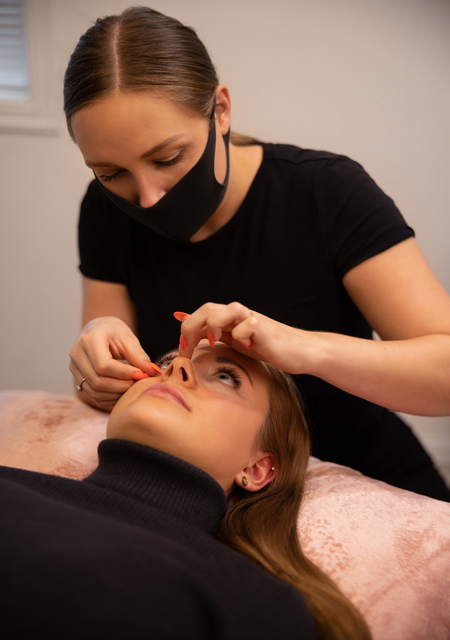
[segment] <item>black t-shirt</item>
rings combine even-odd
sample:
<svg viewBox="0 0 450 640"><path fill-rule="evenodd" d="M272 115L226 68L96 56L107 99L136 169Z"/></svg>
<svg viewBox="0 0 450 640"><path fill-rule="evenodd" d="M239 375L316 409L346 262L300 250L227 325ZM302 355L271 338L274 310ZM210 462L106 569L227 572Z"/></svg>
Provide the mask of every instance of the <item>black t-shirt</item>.
<svg viewBox="0 0 450 640"><path fill-rule="evenodd" d="M0 467L0 565L2 569L2 637L17 640L44 638L48 640L95 638L112 640L160 638L168 640L193 639L234 640L239 637L264 639L283 638L311 640L317 638L312 617L301 595L293 588L270 575L211 536L227 509L225 494L213 478L188 463L153 449L120 440L106 440L99 445L99 468L82 482L23 470Z"/></svg>
<svg viewBox="0 0 450 640"><path fill-rule="evenodd" d="M253 309L288 325L314 331L327 331L370 339L373 331L343 287L342 278L346 272L363 261L414 235L393 202L376 184L359 164L345 157L326 152L307 150L288 145L263 144L263 161L242 205L232 219L214 235L199 243L179 244L163 238L132 219L113 205L93 180L82 203L79 229L81 272L87 277L126 285L137 311L138 335L143 347L152 358L178 345L180 323L173 318L173 311L192 312L205 302L228 303L236 300ZM384 409L339 390L313 376L303 375L294 377L305 400L316 455L360 470L368 475L395 483L399 456L407 455L403 439L413 437L400 421ZM397 427L401 432L393 449L395 439L387 434Z"/></svg>

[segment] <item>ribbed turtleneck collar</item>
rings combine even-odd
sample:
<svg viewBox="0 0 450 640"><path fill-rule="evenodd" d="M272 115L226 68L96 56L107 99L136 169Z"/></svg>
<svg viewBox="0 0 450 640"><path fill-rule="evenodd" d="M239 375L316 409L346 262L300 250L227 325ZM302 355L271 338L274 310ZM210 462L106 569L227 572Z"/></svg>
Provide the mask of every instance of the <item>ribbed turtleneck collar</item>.
<svg viewBox="0 0 450 640"><path fill-rule="evenodd" d="M99 465L95 471L83 481L114 491L161 510L209 533L214 531L225 514L227 507L226 497L220 485L210 476L200 469L182 460L160 451L138 444L121 440L112 439L103 441L98 445Z"/></svg>

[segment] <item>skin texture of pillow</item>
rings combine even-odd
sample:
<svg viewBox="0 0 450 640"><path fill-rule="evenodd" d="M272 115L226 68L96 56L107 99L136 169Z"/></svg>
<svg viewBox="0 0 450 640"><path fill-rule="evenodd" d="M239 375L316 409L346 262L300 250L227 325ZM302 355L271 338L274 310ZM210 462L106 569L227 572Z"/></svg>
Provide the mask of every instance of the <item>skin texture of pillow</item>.
<svg viewBox="0 0 450 640"><path fill-rule="evenodd" d="M349 468L311 458L308 470L305 494L298 521L300 539L306 555L336 581L343 591L361 611L371 628L374 640L444 640L450 637L450 504L408 492L368 478ZM38 391L0 391L0 464L81 480L97 467L97 445L105 436L108 415L87 406L74 396L60 396Z"/></svg>

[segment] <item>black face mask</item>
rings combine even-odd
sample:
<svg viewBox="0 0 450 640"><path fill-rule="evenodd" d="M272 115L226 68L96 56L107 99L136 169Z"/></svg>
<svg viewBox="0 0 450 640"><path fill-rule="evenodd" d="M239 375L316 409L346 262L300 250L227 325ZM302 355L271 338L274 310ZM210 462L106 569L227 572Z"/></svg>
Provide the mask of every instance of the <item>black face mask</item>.
<svg viewBox="0 0 450 640"><path fill-rule="evenodd" d="M214 169L216 137L215 124L212 120L210 131L205 149L197 164L170 189L160 200L150 207L144 208L129 201L111 192L97 179L103 191L116 206L136 220L157 233L170 240L185 243L199 230L218 208L224 198L229 178L229 138L230 130L224 137L227 160L227 169L223 186L216 180Z"/></svg>

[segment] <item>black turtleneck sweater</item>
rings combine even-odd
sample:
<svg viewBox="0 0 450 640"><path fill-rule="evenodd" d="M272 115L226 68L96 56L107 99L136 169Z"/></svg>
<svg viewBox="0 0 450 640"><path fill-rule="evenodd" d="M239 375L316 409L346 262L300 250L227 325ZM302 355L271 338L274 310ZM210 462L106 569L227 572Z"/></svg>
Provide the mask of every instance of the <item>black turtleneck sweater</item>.
<svg viewBox="0 0 450 640"><path fill-rule="evenodd" d="M167 454L136 444L118 440L106 440L99 445L99 466L93 474L81 482L59 477L0 466L0 577L2 588L0 626L2 638L20 640L35 638L77 640L81 638L201 640L206 639L312 639L317 637L312 618L301 596L292 588L271 576L215 539L212 534L226 511L226 497L218 483L203 471Z"/></svg>

